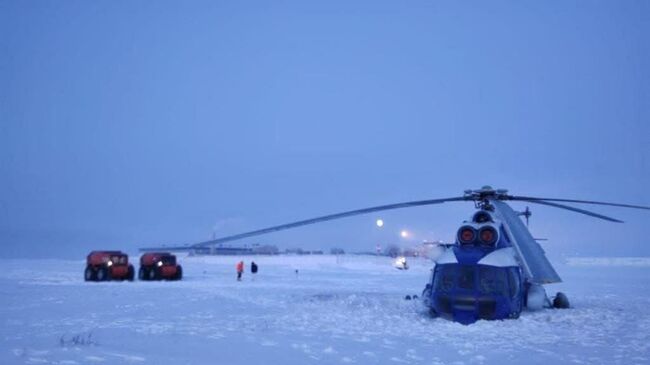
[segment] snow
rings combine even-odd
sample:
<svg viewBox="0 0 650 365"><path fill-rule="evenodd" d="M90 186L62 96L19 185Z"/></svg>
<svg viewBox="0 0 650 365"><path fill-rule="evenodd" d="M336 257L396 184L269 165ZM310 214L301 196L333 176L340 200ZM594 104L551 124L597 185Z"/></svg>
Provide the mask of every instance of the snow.
<svg viewBox="0 0 650 365"><path fill-rule="evenodd" d="M560 290L567 293L574 309L525 312L519 320L481 321L469 326L428 317L418 301L404 301L404 295L420 293L430 274L431 262L409 259L410 270L395 270L390 258L346 255L325 256L267 256L243 257L248 270L251 258L260 265L255 281L247 271L242 282L235 281L235 264L240 257L180 257L186 278L179 282L129 282L87 283L82 280L84 261L38 260L0 260L0 364L313 364L500 364L507 363L650 364L650 265L633 264L647 259L618 260L570 259L555 267L566 282L546 287L549 294Z"/></svg>

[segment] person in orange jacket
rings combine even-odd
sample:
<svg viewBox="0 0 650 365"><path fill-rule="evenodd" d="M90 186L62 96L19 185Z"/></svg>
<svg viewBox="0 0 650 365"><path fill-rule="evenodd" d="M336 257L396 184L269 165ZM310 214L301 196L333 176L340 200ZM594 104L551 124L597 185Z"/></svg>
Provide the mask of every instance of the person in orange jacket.
<svg viewBox="0 0 650 365"><path fill-rule="evenodd" d="M244 263L243 261L239 261L236 266L237 276L237 280L240 281L241 281L242 276L244 269Z"/></svg>

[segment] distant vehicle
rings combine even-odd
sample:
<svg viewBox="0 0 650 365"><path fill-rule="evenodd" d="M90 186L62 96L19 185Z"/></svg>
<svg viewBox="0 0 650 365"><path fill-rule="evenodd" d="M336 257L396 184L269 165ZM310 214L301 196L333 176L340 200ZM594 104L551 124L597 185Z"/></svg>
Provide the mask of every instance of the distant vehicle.
<svg viewBox="0 0 650 365"><path fill-rule="evenodd" d="M85 281L99 281L122 280L134 281L134 267L128 263L128 255L120 251L92 251L87 257L87 265L84 274Z"/></svg>
<svg viewBox="0 0 650 365"><path fill-rule="evenodd" d="M403 256L401 256L397 258L393 264L394 267L400 270L408 270L409 268L408 264L405 257Z"/></svg>
<svg viewBox="0 0 650 365"><path fill-rule="evenodd" d="M142 255L140 259L140 267L138 275L140 280L182 280L182 267L177 264L176 256L168 252L150 252Z"/></svg>

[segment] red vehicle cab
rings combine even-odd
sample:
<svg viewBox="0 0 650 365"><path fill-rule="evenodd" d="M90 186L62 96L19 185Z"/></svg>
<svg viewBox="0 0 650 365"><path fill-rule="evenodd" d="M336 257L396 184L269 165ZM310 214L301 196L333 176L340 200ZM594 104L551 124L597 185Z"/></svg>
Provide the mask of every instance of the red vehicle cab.
<svg viewBox="0 0 650 365"><path fill-rule="evenodd" d="M134 278L134 267L128 263L128 255L120 251L92 251L87 257L87 265L84 274L85 281L98 281L121 280L127 280L132 281Z"/></svg>
<svg viewBox="0 0 650 365"><path fill-rule="evenodd" d="M164 279L169 280L182 280L182 267L176 263L176 256L166 252L150 252L142 255L140 259L140 267L138 276L140 280L160 280Z"/></svg>

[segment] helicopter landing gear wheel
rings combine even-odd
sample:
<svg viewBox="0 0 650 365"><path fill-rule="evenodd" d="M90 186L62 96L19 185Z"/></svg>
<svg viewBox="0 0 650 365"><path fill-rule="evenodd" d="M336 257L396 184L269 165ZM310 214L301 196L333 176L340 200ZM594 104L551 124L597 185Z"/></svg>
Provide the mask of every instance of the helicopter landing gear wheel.
<svg viewBox="0 0 650 365"><path fill-rule="evenodd" d="M562 292L558 292L553 300L553 307L557 309L566 309L570 308L570 303L567 296L563 293Z"/></svg>

